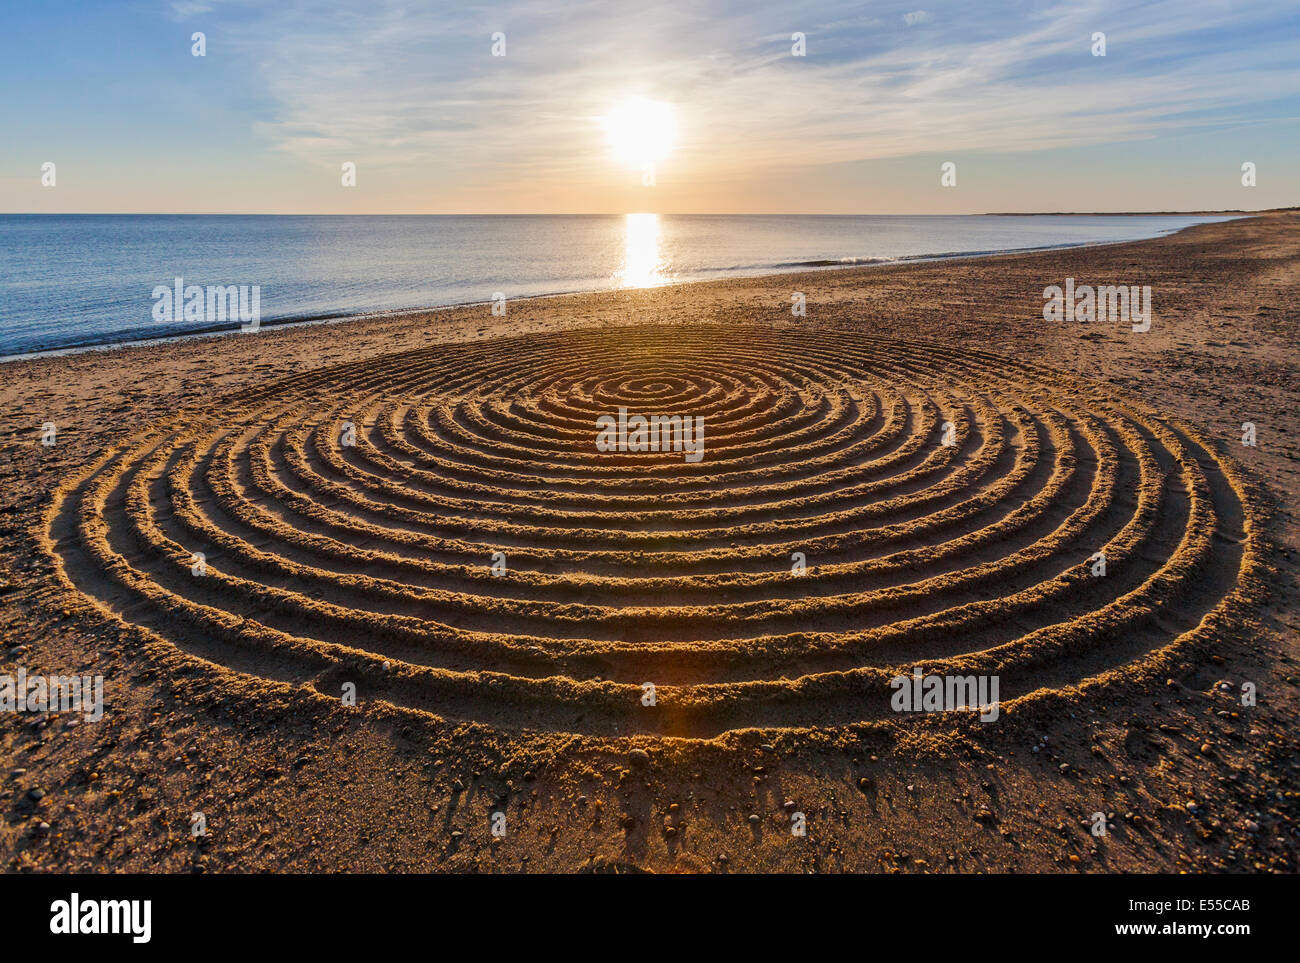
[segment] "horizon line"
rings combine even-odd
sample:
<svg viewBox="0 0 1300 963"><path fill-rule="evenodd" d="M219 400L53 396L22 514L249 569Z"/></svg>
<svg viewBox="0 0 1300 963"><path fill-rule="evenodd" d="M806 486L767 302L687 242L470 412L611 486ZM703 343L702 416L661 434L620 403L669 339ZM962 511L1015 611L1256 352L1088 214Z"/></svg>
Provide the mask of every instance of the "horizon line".
<svg viewBox="0 0 1300 963"><path fill-rule="evenodd" d="M93 212L1 211L0 216L153 217L157 216L196 217L450 217L621 217L633 214L651 214L668 217L959 217L980 216L1184 216L1191 215L1280 213L1300 210L1300 206L1250 209L1131 210L1053 211L995 211L939 213L884 213L872 212L820 213L791 211L775 212L664 212L642 211L606 212L434 212L292 212L280 211L208 212L202 211L168 212L130 211Z"/></svg>

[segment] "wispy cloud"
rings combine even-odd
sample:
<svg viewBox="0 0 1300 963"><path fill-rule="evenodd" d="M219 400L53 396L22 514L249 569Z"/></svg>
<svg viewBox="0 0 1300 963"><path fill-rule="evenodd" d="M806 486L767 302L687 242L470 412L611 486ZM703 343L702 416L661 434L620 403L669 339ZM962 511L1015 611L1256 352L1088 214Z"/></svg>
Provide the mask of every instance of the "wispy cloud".
<svg viewBox="0 0 1300 963"><path fill-rule="evenodd" d="M200 0L171 0L169 6L173 15L176 19L189 19L195 16L211 12L214 4Z"/></svg>
<svg viewBox="0 0 1300 963"><path fill-rule="evenodd" d="M527 0L491 8L447 8L432 16L423 4L386 0L349 9L310 2L286 3L230 29L277 107L261 131L283 150L328 164L344 153L390 167L430 164L464 176L559 177L600 165L598 116L622 95L637 93L675 102L682 115L680 160L699 173L838 162L938 151L1018 151L1132 140L1213 122L1230 123L1246 104L1263 104L1295 93L1295 40L1265 29L1289 16L1292 3L1155 2L1138 7L1106 0L1027 9L1015 2L996 10L964 4L939 14L899 6L891 29L872 14L845 18L829 4L696 7ZM794 29L808 32L807 57L791 57L789 36ZM490 56L490 34L499 29L508 37L507 57ZM1089 55L1092 32L1108 33L1109 57ZM1233 46L1234 34L1254 29L1248 55Z"/></svg>
<svg viewBox="0 0 1300 963"><path fill-rule="evenodd" d="M1296 42L1300 13L1293 0L986 0L880 0L856 5L834 0L514 0L486 5L418 0L158 0L107 15L29 16L26 37L0 59L0 76L13 86L40 70L49 83L0 105L7 136L0 145L0 200L19 210L50 204L154 209L165 187L169 206L180 209L469 210L624 209L646 203L691 210L836 208L847 193L865 210L891 203L947 208L1022 203L1015 167L1037 178L1038 204L1055 206L1053 167L1088 154L1110 166L1107 184L1146 195L1161 185L1160 158L1184 172L1227 142L1272 155L1258 194L1291 204L1294 177L1281 176L1298 138ZM641 192L639 174L613 161L600 118L632 96L671 102L677 111L678 146L660 165L657 191ZM988 177L963 177L961 191L899 199L899 183L943 160L988 163ZM29 150L75 163L57 194L33 192ZM341 191L338 171L345 160L357 163L360 191ZM165 163L180 130L192 148L185 165ZM1124 158L1131 150L1148 158L1146 181L1131 177ZM191 58L190 32L205 32L207 57ZM1242 161L1220 156L1213 177L1232 172ZM492 34L506 34L506 57L492 57ZM1107 37L1105 57L1092 56L1094 33ZM1204 205L1206 179L1188 203ZM1014 199L995 193L1014 180Z"/></svg>

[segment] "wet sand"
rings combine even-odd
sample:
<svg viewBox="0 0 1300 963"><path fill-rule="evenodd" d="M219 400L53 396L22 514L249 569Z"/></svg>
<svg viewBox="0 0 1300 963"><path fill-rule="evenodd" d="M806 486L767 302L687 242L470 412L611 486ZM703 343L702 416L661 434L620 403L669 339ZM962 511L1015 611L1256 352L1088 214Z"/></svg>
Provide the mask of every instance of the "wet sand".
<svg viewBox="0 0 1300 963"><path fill-rule="evenodd" d="M0 714L7 810L0 841L5 870L266 871L1295 871L1297 754L1296 417L1300 216L1280 212L1107 247L754 278L511 302L503 319L482 306L4 363L0 511L5 673L103 673L109 702L102 722ZM697 466L676 455L603 457L585 438L586 425L621 402L654 410L707 410L708 448ZM1002 683L999 719L982 725L969 713L893 713L889 680L916 664L941 674L997 673ZM1152 325L1043 321L1043 289L1066 281L1151 286ZM197 580L187 570L200 542L213 569ZM341 420L355 421L358 445L336 445ZM1086 566L1098 544L1107 549L1104 580ZM790 316L791 293L806 295L807 317ZM489 570L493 547L510 561L504 575ZM209 836L191 836L192 813L203 812ZM53 448L38 443L44 422L59 428ZM1241 445L1243 421L1256 425L1257 446ZM1257 705L1241 705L1241 684L1255 685ZM355 708L336 694L356 684Z"/></svg>

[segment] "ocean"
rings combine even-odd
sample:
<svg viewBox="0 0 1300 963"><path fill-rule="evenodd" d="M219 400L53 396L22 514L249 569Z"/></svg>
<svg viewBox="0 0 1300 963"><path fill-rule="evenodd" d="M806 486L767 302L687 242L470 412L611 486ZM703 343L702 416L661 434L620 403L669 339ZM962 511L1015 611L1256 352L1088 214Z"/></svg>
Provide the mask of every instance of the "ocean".
<svg viewBox="0 0 1300 963"><path fill-rule="evenodd" d="M0 356L118 343L237 328L239 322L215 324L211 319L157 318L155 290L183 285L257 287L262 325L351 315L535 296L872 263L1071 246L1147 238L1224 216L1023 215L925 216L628 215L447 216L141 215L0 215Z"/></svg>

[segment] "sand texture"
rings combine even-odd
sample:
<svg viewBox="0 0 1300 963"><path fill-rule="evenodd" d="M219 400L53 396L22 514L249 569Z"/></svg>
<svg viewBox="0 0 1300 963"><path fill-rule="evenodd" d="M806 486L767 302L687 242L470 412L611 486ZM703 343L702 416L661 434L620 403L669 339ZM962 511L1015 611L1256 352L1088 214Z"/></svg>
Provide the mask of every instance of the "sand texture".
<svg viewBox="0 0 1300 963"><path fill-rule="evenodd" d="M1158 240L1062 251L778 276L512 302L504 319L479 306L0 364L0 597L4 672L103 674L105 719L0 713L6 817L0 828L0 865L9 871L1165 871L1294 872L1297 853L1297 475L1300 216L1285 212L1190 229ZM1043 321L1043 289L1069 277L1082 284L1151 285L1153 325ZM596 450L596 418L619 411L704 418L704 454ZM997 677L999 713L894 711L891 680L917 666L927 674ZM790 316L791 292L807 295L807 318ZM45 422L58 426L56 445L39 443ZM1255 425L1257 446L1241 445L1243 422Z"/></svg>

